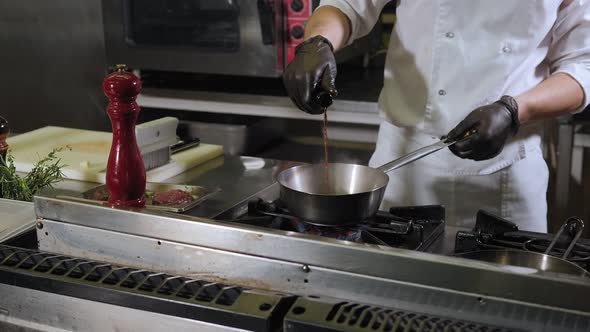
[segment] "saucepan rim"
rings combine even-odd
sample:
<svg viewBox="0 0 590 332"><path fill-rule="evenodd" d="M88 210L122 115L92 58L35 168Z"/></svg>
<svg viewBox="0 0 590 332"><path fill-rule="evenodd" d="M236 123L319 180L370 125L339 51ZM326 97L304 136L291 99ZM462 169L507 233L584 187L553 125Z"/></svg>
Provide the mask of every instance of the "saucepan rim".
<svg viewBox="0 0 590 332"><path fill-rule="evenodd" d="M559 271L538 269L539 273L555 273L571 275L589 278L590 276L590 272L582 267L574 263L559 257L539 252L528 251L511 248L498 248L496 249L475 250L458 253L454 253L452 256L465 259L473 260L485 263L497 264L502 265L502 263L488 260L475 258L466 256L473 255L479 255L487 253L499 253L508 252L509 254L526 255L530 257L549 259L565 266L569 266L572 270L576 270L578 273L571 273ZM511 265L515 267L519 265Z"/></svg>
<svg viewBox="0 0 590 332"><path fill-rule="evenodd" d="M334 197L361 195L372 193L381 190L388 185L389 181L389 176L384 172L376 168L370 167L365 165L349 163L328 163L328 166L333 165L358 166L373 171L379 175L384 177L384 182L382 185L370 190L355 193L333 194L329 194L309 192L299 190L295 189L285 183L287 182L284 178L286 173L291 173L300 168L308 168L322 166L321 164L314 163L316 164L306 164L294 166L286 169L280 172L277 176L277 182L283 187L295 192L307 195L319 196Z"/></svg>

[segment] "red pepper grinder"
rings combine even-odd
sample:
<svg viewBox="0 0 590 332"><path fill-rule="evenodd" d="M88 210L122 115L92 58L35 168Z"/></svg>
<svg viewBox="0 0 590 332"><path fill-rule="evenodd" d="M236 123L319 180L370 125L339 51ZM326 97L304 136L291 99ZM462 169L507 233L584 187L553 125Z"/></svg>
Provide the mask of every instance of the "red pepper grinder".
<svg viewBox="0 0 590 332"><path fill-rule="evenodd" d="M7 145L6 140L8 136L10 131L9 128L8 123L4 118L0 116L0 156L2 161L6 162L6 158L8 147L8 143Z"/></svg>
<svg viewBox="0 0 590 332"><path fill-rule="evenodd" d="M127 67L123 65L117 65L117 70L106 77L103 82L103 92L109 99L106 111L111 121L113 136L106 174L106 182L109 195L108 206L145 207L145 197L146 175L142 158L137 143L135 133L135 126L140 109L135 100L141 89L141 82L138 77L127 71Z"/></svg>

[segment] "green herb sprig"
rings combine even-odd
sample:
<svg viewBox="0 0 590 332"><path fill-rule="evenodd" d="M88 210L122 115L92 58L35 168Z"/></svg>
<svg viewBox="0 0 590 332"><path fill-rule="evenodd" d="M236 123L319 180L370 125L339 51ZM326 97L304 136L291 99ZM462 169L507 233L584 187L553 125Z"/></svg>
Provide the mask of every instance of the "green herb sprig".
<svg viewBox="0 0 590 332"><path fill-rule="evenodd" d="M62 149L55 149L37 162L29 173L22 177L18 175L14 163L14 159L9 150L5 161L0 155L0 198L27 201L32 201L34 195L44 188L52 188L55 183L60 182L63 178L63 174L61 170L65 165L61 165L61 159L56 155Z"/></svg>

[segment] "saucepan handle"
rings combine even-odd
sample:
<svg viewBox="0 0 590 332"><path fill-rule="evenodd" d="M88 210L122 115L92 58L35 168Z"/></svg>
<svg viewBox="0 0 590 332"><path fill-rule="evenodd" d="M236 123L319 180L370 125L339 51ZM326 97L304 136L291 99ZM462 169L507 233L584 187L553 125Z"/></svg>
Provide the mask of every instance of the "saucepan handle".
<svg viewBox="0 0 590 332"><path fill-rule="evenodd" d="M458 142L458 141L465 140L476 132L475 130L471 130L466 133L463 137L457 140L452 140L450 141L443 138L439 141L435 143L421 148L390 162L389 162L377 168L386 173L399 168L422 158L440 150L450 146Z"/></svg>

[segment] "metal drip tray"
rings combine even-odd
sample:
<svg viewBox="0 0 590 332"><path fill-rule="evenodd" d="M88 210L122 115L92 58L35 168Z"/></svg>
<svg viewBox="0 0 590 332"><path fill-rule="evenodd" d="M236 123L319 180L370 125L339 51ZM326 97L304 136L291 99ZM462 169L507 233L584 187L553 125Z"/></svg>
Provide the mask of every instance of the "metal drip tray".
<svg viewBox="0 0 590 332"><path fill-rule="evenodd" d="M16 201L17 200L0 199L0 243L5 242L20 235L29 230L34 229L35 221L34 207L30 202Z"/></svg>

